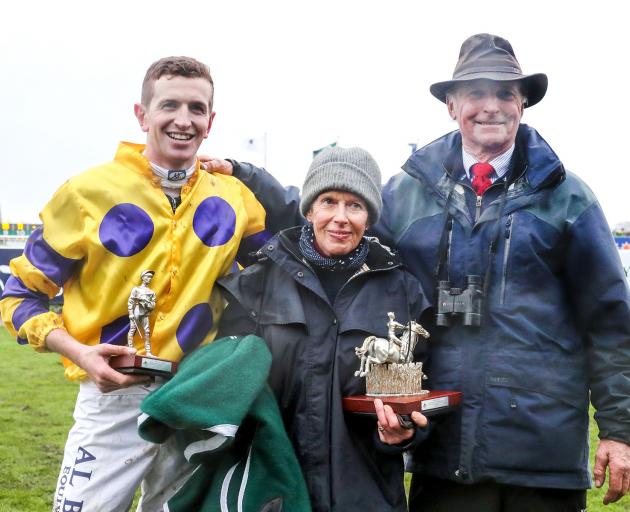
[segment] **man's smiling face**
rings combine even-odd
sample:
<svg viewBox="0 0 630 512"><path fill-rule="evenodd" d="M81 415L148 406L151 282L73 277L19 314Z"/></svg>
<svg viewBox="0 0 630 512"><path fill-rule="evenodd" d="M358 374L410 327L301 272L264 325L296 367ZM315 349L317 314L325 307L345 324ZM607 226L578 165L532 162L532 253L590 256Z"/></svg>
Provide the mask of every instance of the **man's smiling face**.
<svg viewBox="0 0 630 512"><path fill-rule="evenodd" d="M476 157L481 161L487 161L509 149L514 143L519 124L523 113L523 105L524 99L516 83L485 80L478 80L459 85L447 96L447 104L450 116L458 122L464 148L467 152Z"/></svg>
<svg viewBox="0 0 630 512"><path fill-rule="evenodd" d="M145 156L151 161L168 169L185 169L193 165L199 146L208 135L214 116L210 106L213 90L209 81L203 78L191 78L164 75L153 83L153 94L148 106L136 103L134 110L143 131L147 133Z"/></svg>

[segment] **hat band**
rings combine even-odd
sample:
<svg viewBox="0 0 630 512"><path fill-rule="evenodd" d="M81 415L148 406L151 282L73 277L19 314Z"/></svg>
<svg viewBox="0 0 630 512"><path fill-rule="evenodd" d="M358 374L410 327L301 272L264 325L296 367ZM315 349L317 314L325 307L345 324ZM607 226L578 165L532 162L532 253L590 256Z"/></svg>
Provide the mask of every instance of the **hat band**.
<svg viewBox="0 0 630 512"><path fill-rule="evenodd" d="M500 73L511 74L516 75L520 77L524 76L520 68L510 67L497 67L495 66L490 68L482 67L484 68L475 68L469 69L464 72L460 72L456 74L454 74L453 79L461 78L469 75L483 73Z"/></svg>

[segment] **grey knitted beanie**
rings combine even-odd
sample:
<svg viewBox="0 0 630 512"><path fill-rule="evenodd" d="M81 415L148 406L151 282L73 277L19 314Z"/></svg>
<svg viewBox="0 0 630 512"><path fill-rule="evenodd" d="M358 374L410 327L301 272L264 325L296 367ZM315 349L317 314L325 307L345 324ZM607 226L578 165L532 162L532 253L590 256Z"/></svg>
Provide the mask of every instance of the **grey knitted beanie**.
<svg viewBox="0 0 630 512"><path fill-rule="evenodd" d="M305 217L315 199L322 193L331 190L338 190L352 193L363 199L367 204L370 224L374 224L380 216L382 207L381 190L381 177L380 170L375 160L366 150L356 147L349 148L331 147L323 150L316 155L309 169L302 187L302 196L300 206L301 212Z"/></svg>

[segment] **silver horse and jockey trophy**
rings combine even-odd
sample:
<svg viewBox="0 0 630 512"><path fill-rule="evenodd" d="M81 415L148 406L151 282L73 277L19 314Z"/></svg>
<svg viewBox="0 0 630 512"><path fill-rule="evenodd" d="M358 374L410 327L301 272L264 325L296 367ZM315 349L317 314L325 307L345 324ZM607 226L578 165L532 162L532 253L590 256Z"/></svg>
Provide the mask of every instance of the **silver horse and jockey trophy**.
<svg viewBox="0 0 630 512"><path fill-rule="evenodd" d="M156 293L149 286L154 275L154 271L146 270L141 273L140 279L141 285L133 287L127 302L127 306L129 317L129 330L127 336L127 343L130 348L134 348L134 338L137 333L144 342L145 355L129 355L112 357L109 364L118 371L122 373L142 374L170 378L176 372L177 366L176 362L158 358L151 352L150 316L156 305Z"/></svg>
<svg viewBox="0 0 630 512"><path fill-rule="evenodd" d="M406 325L397 322L393 312L387 312L387 338L373 335L366 337L361 347L356 347L355 352L360 361L359 368L355 373L356 377L366 377L366 395L344 397L343 406L345 410L358 413L374 413L373 399L378 397L386 404L390 405L398 415L409 415L414 409L428 415L449 410L461 401L461 393L446 391L430 391L422 388L422 383L427 377L422 371L422 362L413 362L413 352L420 338L429 339L429 333L417 322L411 321Z"/></svg>

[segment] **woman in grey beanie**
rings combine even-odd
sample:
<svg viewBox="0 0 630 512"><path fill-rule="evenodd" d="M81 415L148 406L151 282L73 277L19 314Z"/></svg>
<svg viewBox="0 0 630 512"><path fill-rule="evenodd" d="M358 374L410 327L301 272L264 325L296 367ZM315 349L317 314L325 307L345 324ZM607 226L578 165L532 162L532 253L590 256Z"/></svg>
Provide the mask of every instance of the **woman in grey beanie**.
<svg viewBox="0 0 630 512"><path fill-rule="evenodd" d="M381 191L381 175L380 170L375 160L366 150L356 147L347 148L337 147L331 147L323 150L316 155L305 178L303 186L300 207L302 213L305 217L315 199L323 192L330 190L336 190L350 192L364 200L370 214L369 222L373 224L378 220L382 208Z"/></svg>
<svg viewBox="0 0 630 512"><path fill-rule="evenodd" d="M368 243L363 237L369 223L375 223L379 218L382 206L380 191L381 176L377 163L365 149L333 147L321 151L314 159L304 180L300 210L309 223L303 227L300 239L300 248L304 256L323 272L317 273L328 293L335 294L341 286L364 261L368 250Z"/></svg>
<svg viewBox="0 0 630 512"><path fill-rule="evenodd" d="M220 336L256 333L266 340L272 354L269 382L278 400L286 428L303 471L314 511L350 511L357 510L406 511L402 452L420 438L420 429L403 429L394 414L380 406L378 422L370 417L343 413L342 397L365 393L365 380L354 375L360 364L354 350L370 335L387 337L388 312L393 312L400 323L416 320L429 305L419 282L404 270L399 259L375 239L364 237L367 226L379 218L382 206L380 193L381 177L378 166L369 153L363 149L334 147L322 151L313 160L304 182L300 210L307 221L306 225L282 231L258 250L259 262L240 273L228 275L218 282L229 303L221 321Z"/></svg>

